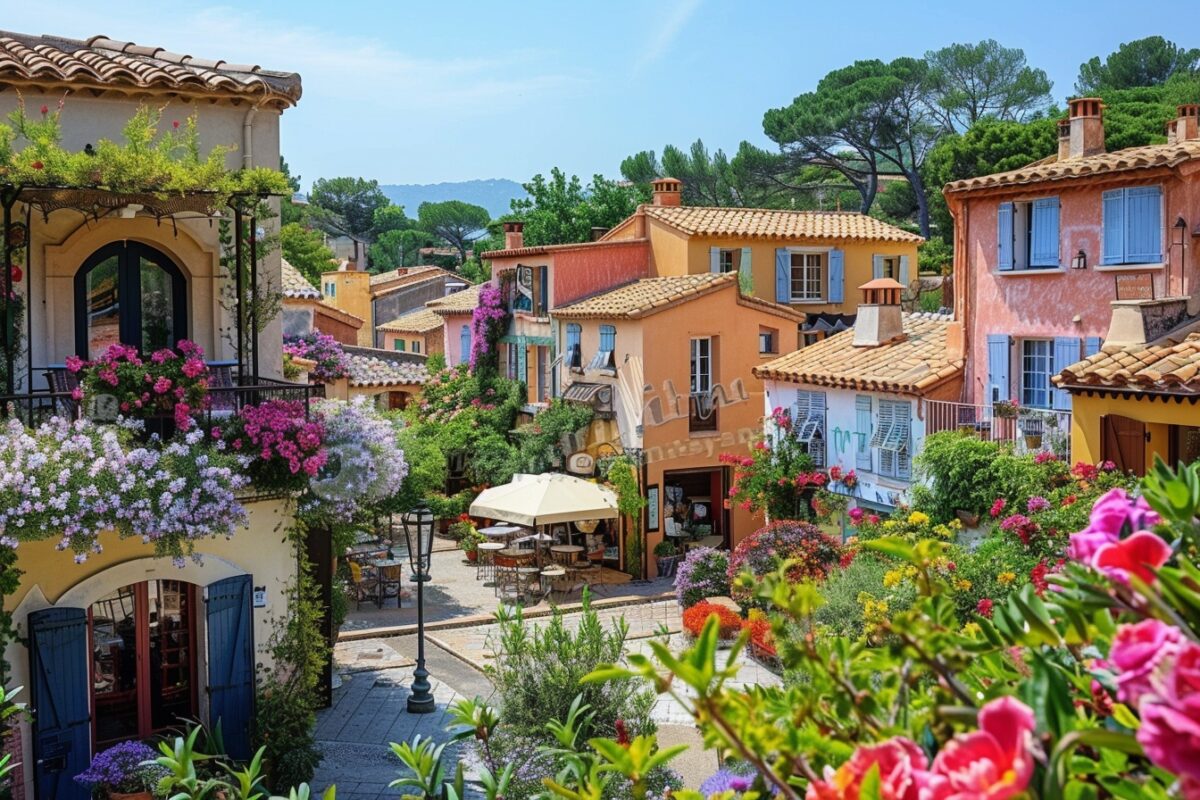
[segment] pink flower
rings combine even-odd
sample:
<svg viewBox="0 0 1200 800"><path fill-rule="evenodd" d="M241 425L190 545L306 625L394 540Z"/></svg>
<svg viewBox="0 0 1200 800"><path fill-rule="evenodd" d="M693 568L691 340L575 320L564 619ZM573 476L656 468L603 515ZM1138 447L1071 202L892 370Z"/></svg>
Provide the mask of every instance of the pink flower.
<svg viewBox="0 0 1200 800"><path fill-rule="evenodd" d="M990 512L990 516L994 518L998 517L1002 512L1006 505L1006 500L1003 498L997 498L991 507Z"/></svg>
<svg viewBox="0 0 1200 800"><path fill-rule="evenodd" d="M1143 702L1140 708L1141 724L1136 737L1150 760L1155 764L1190 781L1200 781L1200 692L1193 690L1189 695L1182 697L1173 697L1169 700ZM1196 645L1189 645L1189 649L1195 649Z"/></svg>
<svg viewBox="0 0 1200 800"><path fill-rule="evenodd" d="M174 418L176 426L179 430L184 431L189 430L193 422L190 416L191 409L188 404L181 402L176 404L174 411Z"/></svg>
<svg viewBox="0 0 1200 800"><path fill-rule="evenodd" d="M872 525L878 525L880 522L880 517L875 514L868 514L867 519L868 523Z"/></svg>
<svg viewBox="0 0 1200 800"><path fill-rule="evenodd" d="M879 744L859 746L848 760L835 770L827 765L823 779L810 782L805 800L859 800L863 780L873 767L878 767L880 779L879 800L918 800L921 775L927 767L927 760L923 750L910 740L899 736Z"/></svg>
<svg viewBox="0 0 1200 800"><path fill-rule="evenodd" d="M1083 563L1092 563L1096 553L1103 545L1117 542L1123 533L1150 527L1158 523L1160 518L1149 506L1143 497L1131 498L1123 488L1115 488L1098 498L1093 507L1088 527L1084 530L1071 536L1068 551L1072 558Z"/></svg>
<svg viewBox="0 0 1200 800"><path fill-rule="evenodd" d="M848 514L851 521L856 526L861 523L865 515L863 509L859 507L856 507L849 510Z"/></svg>
<svg viewBox="0 0 1200 800"><path fill-rule="evenodd" d="M992 600L988 598L983 598L978 601L976 609L977 613L986 618L991 618L993 612L994 604Z"/></svg>
<svg viewBox="0 0 1200 800"><path fill-rule="evenodd" d="M76 385L71 391L71 396L73 400L77 401L82 400L83 396L82 389Z"/></svg>
<svg viewBox="0 0 1200 800"><path fill-rule="evenodd" d="M1016 698L1007 696L990 701L978 712L979 730L956 736L937 755L926 786L921 793L921 800L1004 800L1018 795L1028 786L1034 767L1034 760L1030 751L1035 723L1033 712Z"/></svg>
<svg viewBox="0 0 1200 800"><path fill-rule="evenodd" d="M65 365L69 373L78 373L85 366L85 362L77 356L72 355L65 358Z"/></svg>
<svg viewBox="0 0 1200 800"><path fill-rule="evenodd" d="M1129 575L1135 575L1146 583L1153 583L1155 579L1154 571L1163 565L1171 556L1171 547L1159 536L1148 531L1139 531L1119 542L1102 545L1096 552L1091 565L1117 581L1128 582Z"/></svg>
<svg viewBox="0 0 1200 800"><path fill-rule="evenodd" d="M1111 645L1109 659L1115 671L1118 690L1118 699L1136 709L1143 696L1153 691L1152 680L1154 673L1164 661L1173 658L1178 651L1181 635L1178 629L1154 619L1147 619L1137 623L1121 625L1117 630Z"/></svg>
<svg viewBox="0 0 1200 800"><path fill-rule="evenodd" d="M164 394L170 390L172 386L172 381L165 376L161 376L156 380L154 381L153 388L155 393L160 394Z"/></svg>

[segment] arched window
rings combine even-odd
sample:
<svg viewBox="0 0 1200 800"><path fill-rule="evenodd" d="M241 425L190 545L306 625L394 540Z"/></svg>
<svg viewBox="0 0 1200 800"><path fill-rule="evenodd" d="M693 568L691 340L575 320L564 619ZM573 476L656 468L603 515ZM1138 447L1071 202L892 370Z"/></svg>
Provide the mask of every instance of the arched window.
<svg viewBox="0 0 1200 800"><path fill-rule="evenodd" d="M163 253L145 244L125 241L112 243L99 249L86 260L75 276L75 321L77 354L87 358L99 357L110 345L119 342L133 346L146 353L173 345L187 336L186 303L187 293L185 279L180 269Z"/></svg>

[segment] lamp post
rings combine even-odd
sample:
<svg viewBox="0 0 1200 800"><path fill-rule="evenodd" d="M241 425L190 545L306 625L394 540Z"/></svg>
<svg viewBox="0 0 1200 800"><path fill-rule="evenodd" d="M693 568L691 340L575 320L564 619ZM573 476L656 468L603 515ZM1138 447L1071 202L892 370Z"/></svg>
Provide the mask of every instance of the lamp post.
<svg viewBox="0 0 1200 800"><path fill-rule="evenodd" d="M413 579L417 584L418 640L418 653L411 693L407 702L408 713L429 713L435 711L435 703L425 664L425 647L423 609L423 584L428 581L433 541L434 516L428 505L422 504L403 515L403 522Z"/></svg>

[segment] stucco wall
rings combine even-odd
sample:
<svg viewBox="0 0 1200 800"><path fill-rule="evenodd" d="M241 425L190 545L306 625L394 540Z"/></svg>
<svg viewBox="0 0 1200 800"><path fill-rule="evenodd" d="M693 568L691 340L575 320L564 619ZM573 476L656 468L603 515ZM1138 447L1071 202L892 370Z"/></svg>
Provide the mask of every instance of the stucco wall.
<svg viewBox="0 0 1200 800"><path fill-rule="evenodd" d="M650 255L648 245L641 241L599 245L576 250L568 250L556 254L552 268L552 308L559 306L650 275Z"/></svg>
<svg viewBox="0 0 1200 800"><path fill-rule="evenodd" d="M372 302L375 324L383 324L423 307L427 302L446 296L445 285L453 279L448 276L440 276L435 279L430 279L376 296ZM384 338L381 332L375 332L375 341L371 346L384 347Z"/></svg>
<svg viewBox="0 0 1200 800"><path fill-rule="evenodd" d="M470 326L472 317L468 312L461 314L442 314L443 320L443 334L444 350L447 366L455 366L469 358L469 353L463 353L461 346L461 327L465 325Z"/></svg>
<svg viewBox="0 0 1200 800"><path fill-rule="evenodd" d="M1101 417L1108 414L1119 415L1146 423L1145 464L1148 470L1153 464L1155 455L1160 455L1165 461L1169 459L1169 425L1200 426L1200 408L1190 402L1176 403L1173 398L1165 402L1148 398L1093 396L1077 394L1072 396L1071 443L1072 461L1096 464L1103 460L1102 444Z"/></svg>
<svg viewBox="0 0 1200 800"><path fill-rule="evenodd" d="M352 270L322 272L321 290L327 303L364 320L364 325L356 333L356 345L368 347L373 346L375 320L372 314L372 302L369 285L370 273ZM330 283L335 284L335 291L331 296L326 289Z"/></svg>
<svg viewBox="0 0 1200 800"><path fill-rule="evenodd" d="M1197 291L1197 271L1200 264L1191 235L1185 236L1182 248L1172 227L1180 215L1192 228L1200 218L1200 168L1192 166L1182 179L1147 176L1132 182L1058 187L968 199L957 212L955 285L967 288L956 300L958 318L968 320L968 348L967 394L976 404L984 401L987 376L987 334L1003 334L1026 338L1077 337L1105 337L1111 318L1111 302L1116 299L1115 276L1124 272L1150 272L1153 276L1156 297ZM1163 264L1125 268L1100 266L1102 234L1102 192L1120 186L1162 185L1163 189ZM1060 268L1001 272L997 268L997 212L1001 202L1030 200L1055 196L1060 199ZM1088 258L1086 270L1070 270L1070 259L1082 249ZM1019 372L1015 354L1009 372L1015 393Z"/></svg>

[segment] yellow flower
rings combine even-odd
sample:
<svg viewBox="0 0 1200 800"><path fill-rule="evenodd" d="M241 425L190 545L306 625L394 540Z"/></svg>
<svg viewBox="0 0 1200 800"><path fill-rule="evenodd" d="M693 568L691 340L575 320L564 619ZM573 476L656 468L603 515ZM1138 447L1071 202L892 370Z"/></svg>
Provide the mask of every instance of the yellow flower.
<svg viewBox="0 0 1200 800"><path fill-rule="evenodd" d="M903 581L903 576L900 570L891 570L886 572L883 579L883 585L887 588L892 588L899 585Z"/></svg>
<svg viewBox="0 0 1200 800"><path fill-rule="evenodd" d="M1013 583L1016 579L1016 574L1008 570L997 575L997 580L1002 586L1007 586Z"/></svg>
<svg viewBox="0 0 1200 800"><path fill-rule="evenodd" d="M929 516L922 512L918 511L914 511L909 516L907 520L909 525L922 525L927 524L930 520Z"/></svg>
<svg viewBox="0 0 1200 800"><path fill-rule="evenodd" d="M955 582L955 587L961 591L966 591L970 590L972 586L972 581L965 579L957 579Z"/></svg>
<svg viewBox="0 0 1200 800"><path fill-rule="evenodd" d="M955 518L948 523L951 530L962 530L963 524L960 519Z"/></svg>
<svg viewBox="0 0 1200 800"><path fill-rule="evenodd" d="M883 523L883 528L887 530L892 530L898 527L899 523L895 520L889 519Z"/></svg>
<svg viewBox="0 0 1200 800"><path fill-rule="evenodd" d="M975 622L968 622L963 626L962 633L969 636L975 636L981 632L981 627Z"/></svg>

